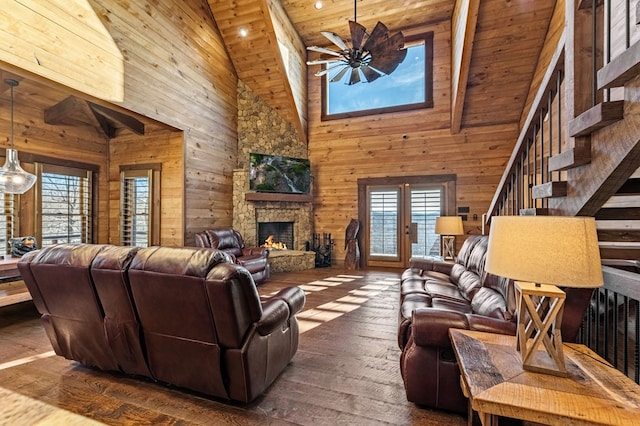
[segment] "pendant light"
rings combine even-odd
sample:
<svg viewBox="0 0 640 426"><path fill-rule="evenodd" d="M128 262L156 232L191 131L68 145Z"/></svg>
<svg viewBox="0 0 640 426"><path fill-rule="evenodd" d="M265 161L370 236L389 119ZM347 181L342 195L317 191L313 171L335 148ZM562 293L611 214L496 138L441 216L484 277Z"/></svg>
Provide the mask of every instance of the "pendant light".
<svg viewBox="0 0 640 426"><path fill-rule="evenodd" d="M14 148L14 136L13 132L14 116L14 87L18 86L19 82L13 79L5 79L4 83L11 87L11 131L10 138L11 148L6 149L6 159L5 163L0 169L0 192L4 193L23 194L33 186L37 178L36 176L23 170L20 165L17 152Z"/></svg>

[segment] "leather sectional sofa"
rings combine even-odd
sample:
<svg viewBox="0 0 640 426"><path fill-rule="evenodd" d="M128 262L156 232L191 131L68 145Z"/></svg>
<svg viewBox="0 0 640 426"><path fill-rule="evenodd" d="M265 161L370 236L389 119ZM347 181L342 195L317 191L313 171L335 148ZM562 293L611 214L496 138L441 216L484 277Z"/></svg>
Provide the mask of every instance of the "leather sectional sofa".
<svg viewBox="0 0 640 426"><path fill-rule="evenodd" d="M429 258L412 258L408 269L401 276L398 343L402 351L400 363L407 399L415 403L429 407L467 413L467 403L460 386L459 371L449 337L449 328L455 328L514 335L516 331L516 307L515 292L512 280L486 273L484 267L489 236L471 235L465 241L454 264ZM566 288L567 293L561 330L563 341L574 343L592 294L592 289Z"/></svg>
<svg viewBox="0 0 640 426"><path fill-rule="evenodd" d="M241 235L238 231L231 228L219 228L215 229L209 229L195 234L195 241L196 247L201 247L219 249L233 256L235 262L247 269L251 273L256 284L260 284L266 281L270 275L270 266L268 262L269 250L263 247L246 247L243 239Z"/></svg>
<svg viewBox="0 0 640 426"><path fill-rule="evenodd" d="M260 395L280 374L297 351L299 332L295 314L301 310L305 302L304 292L297 287L286 288L262 303L249 271L235 263L227 253L212 249L154 247L142 249L104 245L81 244L51 246L25 255L17 265L30 292L56 354L96 368L146 377L219 398L248 402Z"/></svg>

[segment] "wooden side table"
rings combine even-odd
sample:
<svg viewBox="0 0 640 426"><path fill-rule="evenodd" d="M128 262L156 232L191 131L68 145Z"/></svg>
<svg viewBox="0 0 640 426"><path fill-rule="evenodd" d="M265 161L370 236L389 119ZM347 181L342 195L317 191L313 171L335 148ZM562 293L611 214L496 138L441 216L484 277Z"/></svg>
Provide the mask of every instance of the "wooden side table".
<svg viewBox="0 0 640 426"><path fill-rule="evenodd" d="M523 370L521 358L516 349L516 338L512 336L464 330L450 329L450 336L461 373L461 385L465 394L469 398L472 409L478 412L483 425L496 424L497 415L546 424L598 424L627 425L638 424L640 417L640 386L613 367L584 345L564 344L564 352L568 376L563 377Z"/></svg>

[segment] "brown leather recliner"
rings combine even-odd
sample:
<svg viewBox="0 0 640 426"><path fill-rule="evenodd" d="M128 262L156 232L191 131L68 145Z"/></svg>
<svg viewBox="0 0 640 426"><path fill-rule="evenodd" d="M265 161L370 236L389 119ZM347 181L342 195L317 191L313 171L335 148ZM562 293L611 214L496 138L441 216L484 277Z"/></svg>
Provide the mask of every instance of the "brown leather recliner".
<svg viewBox="0 0 640 426"><path fill-rule="evenodd" d="M99 245L82 244L51 246L24 256L18 266L37 308L41 313L46 332L57 354L97 368L144 376L216 397L248 402L260 395L279 375L297 351L299 331L295 314L301 310L305 302L304 292L298 287L285 288L266 301L261 301L250 273L232 261L227 253L213 249L154 247L142 249Z"/></svg>
<svg viewBox="0 0 640 426"><path fill-rule="evenodd" d="M149 375L140 339L139 326L132 300L126 273L137 248L100 245L55 245L25 254L17 265L41 317L44 327L57 355L105 370L115 370L130 374Z"/></svg>
<svg viewBox="0 0 640 426"><path fill-rule="evenodd" d="M486 273L484 269L488 236L472 235L465 240L455 263L445 262L424 258L414 258L410 260L410 268L403 272L401 280L398 343L402 351L400 367L408 400L429 407L467 413L467 402L461 391L458 367L449 337L449 329L455 328L514 335L516 331L516 309L515 292L512 280ZM578 331L591 297L592 289L567 288L561 332L564 342L573 342L577 337Z"/></svg>
<svg viewBox="0 0 640 426"><path fill-rule="evenodd" d="M243 239L241 235L238 231L231 228L217 228L203 231L195 234L195 243L197 247L215 248L226 252L234 256L236 262L247 269L252 274L255 284L260 284L266 281L270 276L270 266L268 262L269 251L263 247L246 247Z"/></svg>

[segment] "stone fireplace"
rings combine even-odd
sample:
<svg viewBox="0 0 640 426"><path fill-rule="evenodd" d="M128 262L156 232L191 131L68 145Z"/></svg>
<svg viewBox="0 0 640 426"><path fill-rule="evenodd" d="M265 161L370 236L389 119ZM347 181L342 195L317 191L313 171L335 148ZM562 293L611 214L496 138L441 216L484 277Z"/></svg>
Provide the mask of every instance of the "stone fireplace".
<svg viewBox="0 0 640 426"><path fill-rule="evenodd" d="M263 244L266 237L259 235L259 224L274 223L289 223L292 229L291 244L287 244L288 249L306 251L307 242L312 242L313 230L313 217L312 202L306 198L302 198L301 201L292 201L292 197L282 193L281 197L277 194L271 194L264 200L259 199L247 201L246 196L249 192L249 171L245 169L235 169L233 177L234 188L233 195L234 210L233 215L233 227L241 233L247 246Z"/></svg>

